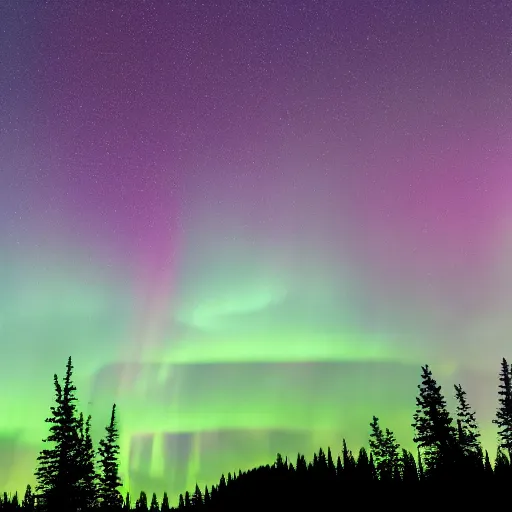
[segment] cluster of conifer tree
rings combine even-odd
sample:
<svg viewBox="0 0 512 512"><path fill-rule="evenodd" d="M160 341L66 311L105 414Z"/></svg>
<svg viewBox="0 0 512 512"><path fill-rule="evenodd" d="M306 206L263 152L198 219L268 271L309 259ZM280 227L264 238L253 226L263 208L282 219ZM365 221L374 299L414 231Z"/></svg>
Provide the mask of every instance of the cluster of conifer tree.
<svg viewBox="0 0 512 512"><path fill-rule="evenodd" d="M179 496L178 509L200 509L206 511L305 509L339 508L342 504L363 507L389 505L401 509L409 508L414 497L421 498L423 506L450 506L450 499L458 506L486 504L509 504L508 486L512 479L512 366L503 358L499 377L498 404L495 422L498 429L498 446L494 464L481 446L480 435L474 412L468 403L466 393L460 385L453 386L457 407L454 415L450 414L445 398L428 365L423 367L412 424L417 454L401 448L392 431L381 426L378 418L374 416L370 424L369 451L363 446L355 456L343 439L341 454L335 457L330 448L319 450L308 463L301 453L293 463L279 454L274 463L244 472L222 475L218 484L202 490L197 484L192 494L188 491ZM55 405L50 408L49 433L38 459L35 494L28 485L22 499L4 492L0 505L1 511L54 512L116 511L165 512L172 510L166 492L160 503L154 492L150 501L143 490L133 504L128 493L124 499L120 492L121 484L118 472L119 447L115 404L104 437L95 451L90 433L91 417L86 418L77 410L72 361L69 357L63 383L54 375Z"/></svg>

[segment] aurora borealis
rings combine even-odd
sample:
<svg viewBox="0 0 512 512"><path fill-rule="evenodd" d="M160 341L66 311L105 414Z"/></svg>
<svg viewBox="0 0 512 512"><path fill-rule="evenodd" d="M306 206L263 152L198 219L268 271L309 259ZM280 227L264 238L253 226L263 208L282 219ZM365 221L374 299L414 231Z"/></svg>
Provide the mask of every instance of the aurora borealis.
<svg viewBox="0 0 512 512"><path fill-rule="evenodd" d="M395 432L402 445L411 446L411 420L421 364L429 363L448 395L454 382L463 384L482 424L485 443L495 450L494 414L499 360L511 356L512 311L512 6L508 0L415 1L411 0L236 0L188 1L9 0L0 2L0 340L1 346L0 489L21 491L31 479L53 394L52 373L63 374L67 356L72 355L82 409L92 414L96 436L100 434L115 400L120 414L123 478L133 493L168 490L173 496L198 483L211 484L223 473L272 461L277 451L294 457L299 450L308 456L321 445L340 446L343 436L353 450L364 444L373 413Z"/></svg>

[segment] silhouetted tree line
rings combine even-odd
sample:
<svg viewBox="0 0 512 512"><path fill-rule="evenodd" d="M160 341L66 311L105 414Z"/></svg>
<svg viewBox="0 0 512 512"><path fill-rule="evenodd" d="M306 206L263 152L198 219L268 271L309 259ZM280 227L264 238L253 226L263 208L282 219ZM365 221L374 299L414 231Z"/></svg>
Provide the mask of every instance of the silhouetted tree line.
<svg viewBox="0 0 512 512"><path fill-rule="evenodd" d="M455 415L449 413L445 398L428 365L423 367L412 424L417 454L401 448L392 431L381 426L379 418L374 416L370 422L369 451L363 446L355 456L343 439L340 455L333 455L330 447L318 450L309 463L300 452L294 462L278 454L275 463L243 472L222 474L218 484L202 489L197 485L192 493L188 491L180 495L177 509L200 509L205 511L282 510L305 509L312 510L392 506L397 509L467 506L474 508L485 505L508 504L512 479L512 367L503 358L499 375L498 406L494 422L498 429L498 445L495 461L491 464L488 452L482 448L475 414L461 385L454 385L454 395L457 404ZM115 403L103 438L95 451L90 434L91 416L85 417L77 411L72 361L69 357L63 383L54 375L55 402L46 421L49 425L49 436L44 440L46 446L39 455L36 473L37 485L34 493L28 485L23 498L5 493L0 499L0 511L52 512L113 511L166 512L172 510L166 492L160 502L154 492L151 499L143 491L133 502L129 493L123 498L120 492L121 482L118 472L118 435Z"/></svg>

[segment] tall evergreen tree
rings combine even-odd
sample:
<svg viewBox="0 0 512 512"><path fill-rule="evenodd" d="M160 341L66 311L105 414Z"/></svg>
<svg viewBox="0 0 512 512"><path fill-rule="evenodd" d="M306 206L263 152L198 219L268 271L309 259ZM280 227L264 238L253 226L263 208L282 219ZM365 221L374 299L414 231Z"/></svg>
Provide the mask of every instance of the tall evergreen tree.
<svg viewBox="0 0 512 512"><path fill-rule="evenodd" d="M357 478L359 482L363 485L367 485L374 481L373 478L373 468L369 458L368 453L365 447L361 447L359 451L356 463L357 474Z"/></svg>
<svg viewBox="0 0 512 512"><path fill-rule="evenodd" d="M303 454L298 453L297 458L296 466L296 470L297 474L301 475L305 475L307 472L307 463Z"/></svg>
<svg viewBox="0 0 512 512"><path fill-rule="evenodd" d="M394 434L387 428L384 432L379 424L379 419L374 416L370 425L371 430L369 443L373 456L380 481L390 481L399 475L400 463L399 445L396 441Z"/></svg>
<svg viewBox="0 0 512 512"><path fill-rule="evenodd" d="M329 475L332 477L336 475L336 470L330 447L328 447L327 454L327 467Z"/></svg>
<svg viewBox="0 0 512 512"><path fill-rule="evenodd" d="M9 508L14 512L19 511L20 507L19 498L18 500L18 495L17 490L14 495L12 497Z"/></svg>
<svg viewBox="0 0 512 512"><path fill-rule="evenodd" d="M90 414L84 423L83 413L80 413L78 425L79 437L79 441L77 457L80 472L79 477L79 488L80 502L83 510L91 510L97 506L97 475L95 467L95 454L91 434L91 418Z"/></svg>
<svg viewBox="0 0 512 512"><path fill-rule="evenodd" d="M226 490L227 486L226 480L224 474L221 474L218 487L219 494L223 494Z"/></svg>
<svg viewBox="0 0 512 512"><path fill-rule="evenodd" d="M442 478L457 459L456 435L452 419L447 409L446 401L441 392L441 388L433 377L430 369L428 365L422 367L422 383L418 385L419 393L416 399L416 411L413 417L413 427L415 431L414 442L418 443L419 448L423 451L423 462L425 466L426 476L431 477L435 474Z"/></svg>
<svg viewBox="0 0 512 512"><path fill-rule="evenodd" d="M130 494L131 493L127 492L123 505L122 510L126 512L131 510L131 499Z"/></svg>
<svg viewBox="0 0 512 512"><path fill-rule="evenodd" d="M339 480L342 480L343 478L343 467L342 460L340 455L337 456L336 467L336 475Z"/></svg>
<svg viewBox="0 0 512 512"><path fill-rule="evenodd" d="M402 449L401 463L402 471L402 481L408 485L417 483L419 479L418 471L416 463L413 454L405 449Z"/></svg>
<svg viewBox="0 0 512 512"><path fill-rule="evenodd" d="M495 479L498 484L509 483L510 479L510 462L507 456L504 452L501 447L498 447L497 454L495 459L494 470Z"/></svg>
<svg viewBox="0 0 512 512"><path fill-rule="evenodd" d="M512 460L512 381L511 368L504 357L501 363L501 369L499 377L499 388L498 393L499 397L498 401L499 405L497 410L496 417L492 422L498 426L498 435L500 443L500 448L507 450L509 456L509 460Z"/></svg>
<svg viewBox="0 0 512 512"><path fill-rule="evenodd" d="M143 491L141 491L139 497L136 502L135 509L136 511L141 512L148 512L147 494Z"/></svg>
<svg viewBox="0 0 512 512"><path fill-rule="evenodd" d="M106 433L105 437L99 441L100 468L101 468L99 479L99 497L102 508L110 510L117 510L121 508L123 503L122 496L119 490L122 484L119 475L119 464L118 460L120 448L118 444L119 434L117 426L116 411L116 406L114 403L111 413L110 421L105 429Z"/></svg>
<svg viewBox="0 0 512 512"><path fill-rule="evenodd" d="M150 505L149 512L160 512L160 508L156 494L157 493L153 493L152 498Z"/></svg>
<svg viewBox="0 0 512 512"><path fill-rule="evenodd" d="M200 489L198 484L196 482L195 490L192 496L191 501L193 506L196 507L203 505L203 497L201 489Z"/></svg>
<svg viewBox="0 0 512 512"><path fill-rule="evenodd" d="M35 474L37 482L36 490L38 495L38 510L47 511L61 509L73 512L82 507L80 503L79 482L81 478L80 464L77 458L80 452L79 448L78 419L76 405L75 387L73 383L73 367L71 357L69 357L66 368L66 372L62 386L56 374L54 376L55 400L56 405L50 408L51 415L45 421L50 424L50 433L44 441L47 447L42 450L38 458L39 464Z"/></svg>
<svg viewBox="0 0 512 512"><path fill-rule="evenodd" d="M485 452L484 465L484 477L486 482L490 482L492 481L493 473L493 469L489 456L487 449Z"/></svg>
<svg viewBox="0 0 512 512"><path fill-rule="evenodd" d="M210 505L211 501L211 498L208 486L205 486L204 499L204 503L206 506ZM163 510L161 511L163 512Z"/></svg>
<svg viewBox="0 0 512 512"><path fill-rule="evenodd" d="M356 462L352 453L348 448L347 444L345 439L343 439L342 452L342 464L343 468L342 475L342 479L347 482L355 481L356 476Z"/></svg>
<svg viewBox="0 0 512 512"><path fill-rule="evenodd" d="M22 510L25 512L34 512L35 508L35 498L30 485L27 485L25 493L22 502Z"/></svg>
<svg viewBox="0 0 512 512"><path fill-rule="evenodd" d="M480 445L480 434L478 426L476 422L476 417L475 413L471 408L466 398L466 394L461 385L456 385L454 386L457 405L456 415L457 421L457 440L464 456L474 456L479 453Z"/></svg>
<svg viewBox="0 0 512 512"><path fill-rule="evenodd" d="M285 462L283 459L282 455L279 453L277 453L276 458L274 465L275 468L281 471L287 469L286 466ZM231 473L228 473L228 483L231 482L232 476L231 478Z"/></svg>
<svg viewBox="0 0 512 512"><path fill-rule="evenodd" d="M161 505L161 512L170 512L170 506L167 492L164 492Z"/></svg>

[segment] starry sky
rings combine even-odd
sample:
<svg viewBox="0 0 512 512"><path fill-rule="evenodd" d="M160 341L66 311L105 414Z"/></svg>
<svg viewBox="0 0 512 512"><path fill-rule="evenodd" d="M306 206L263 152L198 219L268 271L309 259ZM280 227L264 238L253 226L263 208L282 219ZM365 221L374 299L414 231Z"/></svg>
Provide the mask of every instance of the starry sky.
<svg viewBox="0 0 512 512"><path fill-rule="evenodd" d="M115 400L119 406L123 472L126 489L178 493L196 484L214 483L221 473L272 461L276 452L311 455L321 444L339 447L344 436L355 451L365 441L372 414L394 430L403 446L412 447L410 423L421 365L428 362L449 396L452 384L461 381L476 409L492 453L496 435L492 425L499 361L510 356L512 285L512 4L507 0L278 0L145 1L119 0L7 0L0 3L0 382L2 387L0 429L0 487L20 491L31 478L52 395L52 374L63 373L67 355L73 355L82 408L92 414L98 436Z"/></svg>

